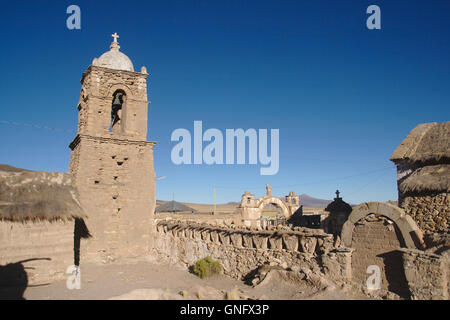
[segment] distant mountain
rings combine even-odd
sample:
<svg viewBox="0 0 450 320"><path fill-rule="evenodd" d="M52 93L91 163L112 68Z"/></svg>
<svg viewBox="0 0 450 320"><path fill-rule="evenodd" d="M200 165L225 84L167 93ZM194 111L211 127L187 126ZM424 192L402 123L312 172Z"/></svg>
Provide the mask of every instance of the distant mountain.
<svg viewBox="0 0 450 320"><path fill-rule="evenodd" d="M334 200L327 200L315 198L310 196L306 194L299 195L300 204L305 207L318 208L324 208ZM195 209L201 211L211 211L214 205L210 204L188 203L182 202L182 203ZM241 202L229 202L225 204L217 204L217 208L225 209L226 208L230 210L235 208L239 206ZM157 206L165 203L168 201L161 200L157 200L156 203Z"/></svg>
<svg viewBox="0 0 450 320"><path fill-rule="evenodd" d="M334 200L328 200L315 198L310 196L306 194L302 194L299 196L300 204L305 207L318 208L324 208ZM0 171L18 172L25 171L31 171L26 169L18 168L5 164L0 164ZM225 204L217 204L217 208L229 210L233 210L240 205L240 202L229 202ZM189 206L195 205L197 210L202 211L200 210L207 211L211 211L213 206L212 204L204 204L186 203L182 203ZM156 207L167 202L168 201L160 200L156 200ZM388 202L397 205L397 201L390 201Z"/></svg>
<svg viewBox="0 0 450 320"><path fill-rule="evenodd" d="M306 194L302 194L299 196L300 204L301 205L302 205L305 207L321 208L325 208L328 204L332 202L334 200L327 200L315 198L310 196Z"/></svg>
<svg viewBox="0 0 450 320"><path fill-rule="evenodd" d="M6 164L0 164L0 171L15 172L17 172L30 171L30 170L19 168L17 168L13 166Z"/></svg>

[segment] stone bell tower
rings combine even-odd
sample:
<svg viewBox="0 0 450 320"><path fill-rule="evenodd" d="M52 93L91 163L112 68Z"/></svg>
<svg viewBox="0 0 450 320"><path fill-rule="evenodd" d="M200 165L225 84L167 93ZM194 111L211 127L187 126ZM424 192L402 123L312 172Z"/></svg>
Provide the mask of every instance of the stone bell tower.
<svg viewBox="0 0 450 320"><path fill-rule="evenodd" d="M148 76L146 68L142 67L141 72L135 72L131 60L119 50L118 35L114 32L110 50L94 60L82 76L81 83L82 87L78 105L78 133L69 146L71 150L69 170L72 174L80 196L80 201L88 216L86 223L93 237L83 244L88 257L109 261L119 258L131 258L149 254L153 216L155 205L155 176L153 160L153 149L155 142L146 141L148 108L146 80Z"/></svg>

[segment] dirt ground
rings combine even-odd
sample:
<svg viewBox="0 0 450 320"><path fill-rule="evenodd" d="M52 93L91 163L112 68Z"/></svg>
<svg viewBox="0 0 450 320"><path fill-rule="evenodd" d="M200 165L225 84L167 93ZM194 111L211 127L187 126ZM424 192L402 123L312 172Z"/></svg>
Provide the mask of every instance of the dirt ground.
<svg viewBox="0 0 450 320"><path fill-rule="evenodd" d="M92 264L86 263L81 266L81 288L69 290L64 279L53 283L27 287L23 295L24 299L69 299L176 299L290 299L323 299L336 300L356 298L350 296L341 288L328 288L320 290L308 286L294 285L277 281L269 281L252 287L241 281L222 275L207 279L201 279L187 270L178 266L160 264L148 261L131 262L116 264Z"/></svg>

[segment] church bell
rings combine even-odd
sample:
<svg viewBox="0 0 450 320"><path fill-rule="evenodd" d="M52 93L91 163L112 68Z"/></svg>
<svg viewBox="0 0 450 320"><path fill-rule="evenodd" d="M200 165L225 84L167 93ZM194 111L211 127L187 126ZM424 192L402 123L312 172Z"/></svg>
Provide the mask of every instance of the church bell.
<svg viewBox="0 0 450 320"><path fill-rule="evenodd" d="M113 106L118 106L118 107L122 105L121 98L120 100L120 95L116 95L113 102Z"/></svg>

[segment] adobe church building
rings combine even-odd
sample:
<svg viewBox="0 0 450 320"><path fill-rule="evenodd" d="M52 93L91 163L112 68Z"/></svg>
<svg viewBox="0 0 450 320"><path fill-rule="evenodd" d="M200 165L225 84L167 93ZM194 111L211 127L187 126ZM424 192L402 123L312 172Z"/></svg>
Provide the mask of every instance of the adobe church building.
<svg viewBox="0 0 450 320"><path fill-rule="evenodd" d="M81 205L89 217L88 226L92 236L82 253L88 258L104 262L113 261L119 258L135 258L148 254L151 243L151 232L156 201L155 196L155 175L153 163L153 148L156 143L147 141L147 123L149 102L147 98L147 70L143 66L140 72L135 72L132 62L125 54L119 51L118 35L115 33L109 50L98 58L94 58L92 64L83 74L81 80L81 91L78 106L78 133L70 144L71 153L69 169L79 193Z"/></svg>

